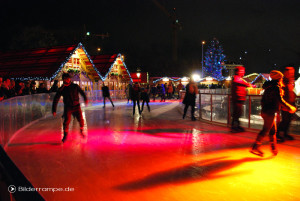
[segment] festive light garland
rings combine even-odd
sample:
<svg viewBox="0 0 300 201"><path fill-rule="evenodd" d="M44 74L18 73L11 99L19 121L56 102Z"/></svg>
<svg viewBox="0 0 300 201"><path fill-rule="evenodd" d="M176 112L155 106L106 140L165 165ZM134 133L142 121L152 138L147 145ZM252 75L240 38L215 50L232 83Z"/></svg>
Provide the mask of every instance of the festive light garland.
<svg viewBox="0 0 300 201"><path fill-rule="evenodd" d="M270 79L265 77L264 75L260 73L251 83L252 84L254 84L258 78L262 77L266 80L270 80Z"/></svg>
<svg viewBox="0 0 300 201"><path fill-rule="evenodd" d="M52 80L57 76L59 72L61 72L62 69L65 65L70 59L71 57L80 46L82 46L82 45L80 42L77 46L77 47L74 48L66 59L60 66L58 70L54 73L52 77L50 77L50 80Z"/></svg>
<svg viewBox="0 0 300 201"><path fill-rule="evenodd" d="M133 82L132 78L129 71L128 70L124 61L121 54L119 54L117 55L121 57L120 58L129 76L131 82Z"/></svg>
<svg viewBox="0 0 300 201"><path fill-rule="evenodd" d="M256 73L252 73L252 74L247 75L242 78L247 78L255 75L258 76L260 74Z"/></svg>
<svg viewBox="0 0 300 201"><path fill-rule="evenodd" d="M178 79L174 79L170 77L164 77L160 78L152 82L154 83L158 82L164 79L169 79L169 82L170 80L175 82L180 80L184 78L185 78L187 77L183 77Z"/></svg>

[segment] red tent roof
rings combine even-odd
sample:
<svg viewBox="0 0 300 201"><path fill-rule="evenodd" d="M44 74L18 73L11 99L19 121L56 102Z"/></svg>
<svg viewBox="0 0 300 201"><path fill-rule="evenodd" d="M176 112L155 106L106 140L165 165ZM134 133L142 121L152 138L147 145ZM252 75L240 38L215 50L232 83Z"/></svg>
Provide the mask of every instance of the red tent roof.
<svg viewBox="0 0 300 201"><path fill-rule="evenodd" d="M114 64L117 60L119 58L121 58L121 54L111 54L109 55L95 55L90 57L93 62L94 66L100 74L102 78L103 82L107 77L107 76ZM123 71L127 71L130 81L131 79L130 74L126 67L125 63L123 61L119 60L118 61L119 63L117 64L122 64L121 68Z"/></svg>
<svg viewBox="0 0 300 201"><path fill-rule="evenodd" d="M111 55L97 55L91 56L91 60L92 60L95 67L103 78L106 76L106 75L110 70L112 66L116 60L118 56L118 54L115 54Z"/></svg>
<svg viewBox="0 0 300 201"><path fill-rule="evenodd" d="M45 79L49 79L57 72L60 67L67 59L73 52L76 48L77 45L70 45L68 46L60 46L47 48L43 48L27 50L16 51L12 51L5 53L0 54L0 76L7 76L13 78L31 78L35 79L40 78Z"/></svg>

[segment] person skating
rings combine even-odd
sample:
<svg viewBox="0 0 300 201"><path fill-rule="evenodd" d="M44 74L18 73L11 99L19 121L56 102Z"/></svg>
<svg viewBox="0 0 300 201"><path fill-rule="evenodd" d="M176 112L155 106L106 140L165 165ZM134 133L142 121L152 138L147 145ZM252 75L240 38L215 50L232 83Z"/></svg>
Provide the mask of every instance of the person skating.
<svg viewBox="0 0 300 201"><path fill-rule="evenodd" d="M157 96L157 91L158 91L156 86L153 84L151 87L151 92L153 100L153 102L155 102L156 94Z"/></svg>
<svg viewBox="0 0 300 201"><path fill-rule="evenodd" d="M293 67L286 67L284 71L284 76L283 81L284 87L283 85L284 97L283 95L284 100L295 107L296 105L296 95L294 91L294 77L295 71ZM288 140L294 140L293 136L289 135L288 132L290 124L291 123L293 114L292 114L288 112L288 108L282 106L281 111L281 121L278 127L277 140L280 142L284 142L286 138ZM283 131L283 136L280 135L280 131Z"/></svg>
<svg viewBox="0 0 300 201"><path fill-rule="evenodd" d="M245 130L240 126L239 118L241 117L242 113L242 107L246 99L246 88L249 87L255 87L255 85L251 85L251 84L246 82L242 77L244 76L245 72L245 68L242 66L237 66L235 69L235 74L232 83L232 90L231 88L232 96L232 103L233 111L231 129L232 132L241 132Z"/></svg>
<svg viewBox="0 0 300 201"><path fill-rule="evenodd" d="M166 92L165 85L163 84L161 84L161 87L159 89L159 93L161 97L161 102L165 102L166 100L165 94Z"/></svg>
<svg viewBox="0 0 300 201"><path fill-rule="evenodd" d="M183 100L183 104L185 104L183 116L183 120L185 117L189 106L191 106L191 120L194 121L197 119L194 117L195 107L196 98L196 94L198 94L198 90L197 86L194 81L191 80L187 85L186 88L186 92L185 96Z"/></svg>
<svg viewBox="0 0 300 201"><path fill-rule="evenodd" d="M250 151L252 153L259 156L263 157L263 152L259 148L265 135L269 132L269 139L272 153L275 157L278 153L276 145L277 141L276 140L276 133L277 131L275 119L275 113L278 113L281 107L286 107L290 113L296 112L296 108L288 103L283 99L283 89L282 91L283 82L282 84L283 75L281 72L274 70L270 72L271 81L266 81L263 86L264 92L261 102L262 108L261 115L264 121L263 128L258 134L256 139Z"/></svg>
<svg viewBox="0 0 300 201"><path fill-rule="evenodd" d="M127 86L125 90L127 100L128 100L127 104L129 104L129 100L132 100L131 95L132 97L132 83L130 82Z"/></svg>
<svg viewBox="0 0 300 201"><path fill-rule="evenodd" d="M71 82L71 78L69 74L67 73L63 73L62 77L63 81L63 86L59 88L57 92L54 97L53 101L52 110L53 116L56 116L56 113L57 105L61 96L63 96L64 110L63 118L64 118L63 126L64 134L62 141L64 143L66 140L68 135L69 125L69 124L71 120L71 115L72 115L77 119L80 124L80 134L84 137L86 136L83 134L84 120L82 115L81 106L80 108L79 94L83 97L86 105L88 104L88 100L87 97L83 91L78 85Z"/></svg>
<svg viewBox="0 0 300 201"><path fill-rule="evenodd" d="M132 94L133 110L133 116L135 113L135 109L136 105L138 106L138 110L140 115L141 115L140 104L139 99L140 101L140 88L139 83L135 83L133 86Z"/></svg>
<svg viewBox="0 0 300 201"><path fill-rule="evenodd" d="M102 90L103 100L103 104L104 104L103 108L105 108L106 101L105 103L106 99L107 97L110 101L113 107L114 107L113 101L112 100L110 96L109 88L106 86L104 82L103 83Z"/></svg>
<svg viewBox="0 0 300 201"><path fill-rule="evenodd" d="M143 88L141 89L141 93L142 107L141 112L143 112L145 102L146 102L148 110L150 113L150 108L149 103L150 99L149 97L148 90L147 88Z"/></svg>

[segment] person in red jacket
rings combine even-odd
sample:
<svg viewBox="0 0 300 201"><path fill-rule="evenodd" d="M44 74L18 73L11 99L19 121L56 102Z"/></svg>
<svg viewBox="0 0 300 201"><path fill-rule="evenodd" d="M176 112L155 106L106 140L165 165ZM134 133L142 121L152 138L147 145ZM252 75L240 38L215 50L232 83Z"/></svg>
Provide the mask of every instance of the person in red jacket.
<svg viewBox="0 0 300 201"><path fill-rule="evenodd" d="M88 100L87 97L83 91L78 85L71 82L71 78L69 74L65 72L62 76L63 82L63 86L59 88L53 100L52 110L53 116L56 116L56 111L57 105L61 96L63 96L64 108L64 115L63 113L64 120L63 125L64 135L62 140L63 144L66 140L68 135L69 125L69 124L71 120L71 115L73 115L79 121L80 125L80 134L84 137L85 137L83 133L84 121L82 114L82 113L79 100L79 94L81 94L84 99L86 105L88 104Z"/></svg>
<svg viewBox="0 0 300 201"><path fill-rule="evenodd" d="M283 87L284 95L283 97L286 102L294 106L295 107L296 106L295 101L296 103L296 95L294 91L294 77L295 71L293 67L286 67L284 71L284 75L283 82L284 86ZM281 121L278 128L277 139L280 142L284 142L286 138L288 140L294 140L293 136L289 135L288 132L289 127L292 120L292 118L293 114L290 113L288 108L282 106L281 111ZM280 131L283 131L283 136L280 135Z"/></svg>
<svg viewBox="0 0 300 201"><path fill-rule="evenodd" d="M245 81L242 77L244 76L245 72L245 68L242 66L237 66L235 69L235 74L232 83L231 94L232 92L232 103L233 109L232 120L231 131L234 132L241 132L245 130L240 126L239 118L241 117L242 113L242 106L243 106L246 99L247 91L246 93L246 88L249 87L255 87L255 85L253 85Z"/></svg>
<svg viewBox="0 0 300 201"><path fill-rule="evenodd" d="M269 132L269 139L271 147L271 151L275 157L278 153L276 145L277 141L276 140L276 136L277 128L275 118L275 113L278 113L282 107L286 107L289 113L296 113L296 108L288 103L283 99L283 89L282 91L283 82L282 84L283 74L279 71L274 70L270 72L271 81L266 81L263 86L264 92L261 102L262 107L261 114L264 121L263 129L259 132L250 152L256 155L263 157L263 152L259 148L265 135Z"/></svg>

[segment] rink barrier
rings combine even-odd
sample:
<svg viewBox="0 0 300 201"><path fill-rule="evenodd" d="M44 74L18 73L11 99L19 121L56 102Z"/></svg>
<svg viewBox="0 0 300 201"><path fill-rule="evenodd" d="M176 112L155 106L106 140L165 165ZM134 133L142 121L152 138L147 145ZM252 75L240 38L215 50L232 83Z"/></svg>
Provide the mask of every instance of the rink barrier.
<svg viewBox="0 0 300 201"><path fill-rule="evenodd" d="M200 120L204 120L208 121L227 125L229 128L231 125L232 103L230 94L222 93L223 94L211 93L204 93L200 89L199 97L197 101L197 105L199 106L199 114ZM245 103L242 108L243 113L240 119L241 125L243 127L253 129L261 129L263 124L263 120L260 114L261 112L261 95L247 95ZM290 132L294 134L300 134L300 128L299 130L300 120L300 97L297 95L296 102L297 112L293 115L293 120L290 127Z"/></svg>
<svg viewBox="0 0 300 201"><path fill-rule="evenodd" d="M38 192L25 192L25 193L16 191L14 194L9 194L7 190L9 185L20 186L24 186L33 188L32 184L30 183L5 152L5 148L9 143L9 142L15 135L18 132L43 118L46 118L52 115L52 104L55 93L45 93L41 94L36 94L23 96L19 96L4 100L0 102L0 168L0 176L1 192L7 192L7 194L2 197L0 195L0 200L3 198L13 200L27 201L30 200L45 200ZM89 105L98 104L103 101L103 98L101 90L85 92L89 100ZM111 99L122 99L126 97L124 90L110 90ZM63 101L61 97L57 107L57 113L62 113L63 109ZM80 102L83 103L82 97Z"/></svg>
<svg viewBox="0 0 300 201"><path fill-rule="evenodd" d="M48 117L52 115L52 104L55 93L45 93L41 94L36 94L23 96L19 96L4 100L0 102L0 146L5 147L9 141L14 135L18 131L28 125L42 118ZM89 105L95 104L103 102L103 98L101 90L95 90L86 92L85 92L87 96L89 101ZM110 90L111 98L114 99L124 99L126 96L124 90ZM57 107L57 112L62 112L63 108L62 97ZM80 101L83 103L83 100Z"/></svg>

